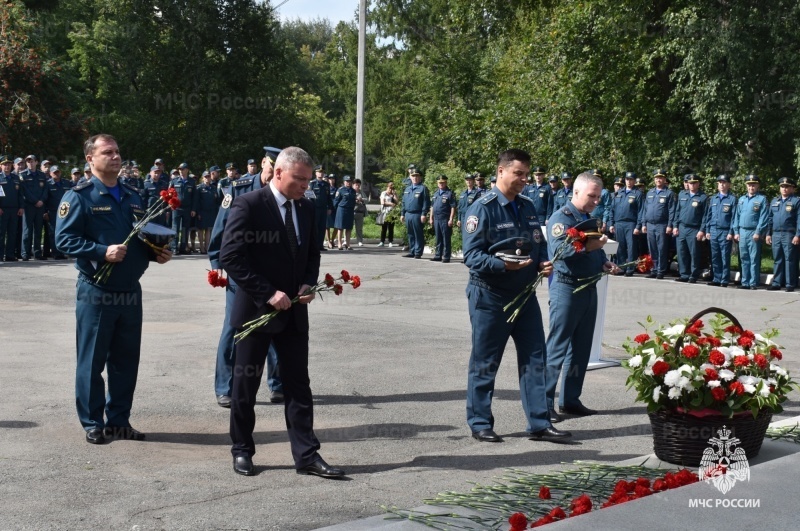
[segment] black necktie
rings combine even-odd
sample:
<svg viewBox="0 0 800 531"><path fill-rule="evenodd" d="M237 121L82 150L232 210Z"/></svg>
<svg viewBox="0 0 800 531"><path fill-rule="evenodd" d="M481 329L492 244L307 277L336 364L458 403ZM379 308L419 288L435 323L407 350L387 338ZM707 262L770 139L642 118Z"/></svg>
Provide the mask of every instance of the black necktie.
<svg viewBox="0 0 800 531"><path fill-rule="evenodd" d="M290 200L283 203L286 211L285 218L285 224L288 236L288 240L293 256L296 256L299 245L298 242L292 215L292 204Z"/></svg>

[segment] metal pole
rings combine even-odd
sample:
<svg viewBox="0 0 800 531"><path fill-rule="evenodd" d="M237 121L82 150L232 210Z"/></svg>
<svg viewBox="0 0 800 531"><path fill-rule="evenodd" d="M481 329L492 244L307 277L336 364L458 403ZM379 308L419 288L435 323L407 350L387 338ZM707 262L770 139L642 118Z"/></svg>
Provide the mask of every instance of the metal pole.
<svg viewBox="0 0 800 531"><path fill-rule="evenodd" d="M359 0L359 27L357 89L356 137L355 155L356 159L355 177L364 181L363 141L364 115L364 97L365 75L366 43L366 0Z"/></svg>

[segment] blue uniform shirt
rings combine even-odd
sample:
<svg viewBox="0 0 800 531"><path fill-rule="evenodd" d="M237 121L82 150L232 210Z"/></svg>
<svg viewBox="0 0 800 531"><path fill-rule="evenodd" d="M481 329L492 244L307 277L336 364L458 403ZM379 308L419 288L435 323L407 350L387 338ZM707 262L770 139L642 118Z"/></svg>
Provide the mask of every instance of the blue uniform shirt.
<svg viewBox="0 0 800 531"><path fill-rule="evenodd" d="M315 179L317 178L311 180L309 187L314 193L315 197L313 201L316 209L318 213L324 213L328 210L332 209L332 203L330 191L330 186L326 179Z"/></svg>
<svg viewBox="0 0 800 531"><path fill-rule="evenodd" d="M140 195L142 196L144 207L147 209L154 205L160 198L160 192L168 189L168 183L160 178L156 181L150 180L146 181Z"/></svg>
<svg viewBox="0 0 800 531"><path fill-rule="evenodd" d="M216 216L209 241L207 251L212 270L217 270L221 268L219 261L219 257L223 235L228 215L230 210L229 208L234 198L245 193L261 188L260 178L254 179L240 179L229 181L227 186L220 189L224 196L218 212Z"/></svg>
<svg viewBox="0 0 800 531"><path fill-rule="evenodd" d="M785 232L791 232L795 236L800 236L800 225L798 222L798 211L800 211L800 198L794 195L791 195L784 200L780 196L773 199L770 205L770 210L772 221L770 233L773 234L778 231Z"/></svg>
<svg viewBox="0 0 800 531"><path fill-rule="evenodd" d="M552 210L554 212L564 207L567 203L571 201L573 194L573 188L561 188L555 192Z"/></svg>
<svg viewBox="0 0 800 531"><path fill-rule="evenodd" d="M334 208L343 208L349 211L353 211L355 206L356 193L351 187L343 186L338 188L335 194L333 204Z"/></svg>
<svg viewBox="0 0 800 531"><path fill-rule="evenodd" d="M48 182L48 196L45 205L48 212L54 212L57 210L66 191L71 188L71 181L66 181L60 178L58 182L51 178Z"/></svg>
<svg viewBox="0 0 800 531"><path fill-rule="evenodd" d="M44 173L38 170L32 172L25 170L20 173L20 182L25 206L33 207L39 201L46 202L48 190L47 185L47 178Z"/></svg>
<svg viewBox="0 0 800 531"><path fill-rule="evenodd" d="M4 197L0 197L0 208L7 210L12 210L16 213L20 208L23 208L23 199L21 189L21 187L18 176L14 173L5 174L0 170L0 187L2 187L4 193Z"/></svg>
<svg viewBox="0 0 800 531"><path fill-rule="evenodd" d="M432 201L433 209L433 215L436 220L443 221L449 220L451 211L455 208L455 196L453 191L447 188L443 189L445 190L439 189L434 193Z"/></svg>
<svg viewBox="0 0 800 531"><path fill-rule="evenodd" d="M184 180L180 176L171 180L169 187L176 190L178 199L181 201L180 209L191 211L197 211L197 204L196 183L191 179Z"/></svg>
<svg viewBox="0 0 800 531"><path fill-rule="evenodd" d="M608 224L610 219L611 201L611 194L604 187L601 192L601 197L599 203L591 213L591 217L601 220L603 223Z"/></svg>
<svg viewBox="0 0 800 531"><path fill-rule="evenodd" d="M733 222L733 233L738 234L741 229L751 230L760 235L765 235L769 227L770 215L769 201L762 193L757 193L752 196L748 195L744 195L739 198Z"/></svg>
<svg viewBox="0 0 800 531"><path fill-rule="evenodd" d="M550 186L545 182L540 186L534 182L527 185L523 191L523 195L529 198L533 201L537 214L540 225L546 224L552 214L553 208L553 195Z"/></svg>
<svg viewBox="0 0 800 531"><path fill-rule="evenodd" d="M706 232L705 221L708 198L705 193L700 191L693 195L687 190L682 190L678 195L678 199L671 226L678 228L685 227L694 229L698 229L702 232Z"/></svg>
<svg viewBox="0 0 800 531"><path fill-rule="evenodd" d="M737 197L730 193L725 196L717 193L710 197L705 225L709 231L713 229L721 231L725 231L729 234L733 235L732 223L735 216Z"/></svg>
<svg viewBox="0 0 800 531"><path fill-rule="evenodd" d="M136 220L145 214L140 197L136 190L120 185L120 202L113 198L106 187L96 176L90 180L67 191L64 195L58 209L55 240L57 249L66 255L76 257L76 268L91 281L92 277L104 263L107 249L111 245L122 244L131 231ZM129 242L124 260L115 264L107 281L98 287L112 291L138 291L139 280L149 265L149 248L136 237Z"/></svg>
<svg viewBox="0 0 800 531"><path fill-rule="evenodd" d="M642 217L637 225L643 226L647 223L665 225L670 229L672 228L671 222L673 217L676 204L676 197L674 193L667 188L662 189L654 188L647 192L644 201L644 207L642 210Z"/></svg>
<svg viewBox="0 0 800 531"><path fill-rule="evenodd" d="M427 188L422 183L408 186L404 191L402 209L402 217L410 213L415 214L427 215L431 205L430 194Z"/></svg>
<svg viewBox="0 0 800 531"><path fill-rule="evenodd" d="M565 275L574 279L588 278L601 272L604 264L608 261L605 252L601 249L589 252L585 251L578 252L569 244L561 255L562 259L553 262L554 272ZM553 212L548 225L548 248L550 256L554 256L566 239L568 229L589 218L578 210L570 201L565 207Z"/></svg>
<svg viewBox="0 0 800 531"><path fill-rule="evenodd" d="M473 203L468 211L464 228L464 263L470 270L470 278L479 280L494 289L502 291L505 295L514 296L538 276L538 265L548 260L544 236L532 201L526 196L518 195L515 200L516 209L502 193L492 190ZM509 238L527 238L533 246L529 256L534 261L531 265L515 271L507 271L503 260L487 252L492 245Z"/></svg>
<svg viewBox="0 0 800 531"><path fill-rule="evenodd" d="M472 190L465 190L460 194L457 207L458 211L458 218L463 226L467 211L479 196L481 192L477 187Z"/></svg>
<svg viewBox="0 0 800 531"><path fill-rule="evenodd" d="M635 188L630 190L626 189L620 190L613 195L611 204L609 220L609 225L612 226L619 222L628 222L636 224L636 229L641 229L640 220L644 206L643 193Z"/></svg>

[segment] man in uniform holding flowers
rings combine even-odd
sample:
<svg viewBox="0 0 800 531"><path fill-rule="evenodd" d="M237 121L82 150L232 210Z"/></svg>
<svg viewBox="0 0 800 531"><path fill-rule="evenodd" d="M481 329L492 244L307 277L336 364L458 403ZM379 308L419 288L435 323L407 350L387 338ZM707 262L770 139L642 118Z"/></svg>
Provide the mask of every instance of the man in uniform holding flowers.
<svg viewBox="0 0 800 531"><path fill-rule="evenodd" d="M575 179L573 198L562 208L553 212L548 225L549 234L548 245L551 256L561 255L561 259L554 261L555 274L550 289L550 331L547 342L547 359L546 388L547 402L551 421L556 422L562 419L554 410L555 392L560 372L562 376L562 385L559 397L559 407L562 413L584 416L597 413L581 404L580 397L591 350L597 309L596 283L592 283L576 292L577 288L587 283L586 279L604 271L617 272L617 266L608 260L602 248L608 240L601 232L602 221L589 217L601 198L603 184L600 178L588 172L584 172ZM578 237L571 236L576 230L585 232ZM573 244L564 243L568 238Z"/></svg>
<svg viewBox="0 0 800 531"><path fill-rule="evenodd" d="M76 403L79 418L89 443L101 444L110 439L144 440L144 434L132 428L129 421L139 364L142 326L142 293L139 280L152 260L162 264L170 260L172 253L167 249L154 251L138 238L133 238L127 246L120 243L129 238L134 220L146 215L138 191L117 182L121 162L119 148L114 138L101 133L90 138L84 143L84 152L93 174L92 178L66 192L58 208L56 227L56 244L58 251L75 258L78 271L76 314L77 330ZM114 265L102 281L95 278L105 262ZM105 367L108 375L108 398L102 374Z"/></svg>
<svg viewBox="0 0 800 531"><path fill-rule="evenodd" d="M513 338L516 346L521 398L527 422L527 431L532 438L557 440L569 437L569 433L555 429L549 420L545 394L545 341L541 314L537 300L534 296L525 297L513 315L507 312L518 299L517 295L537 280L540 275L549 276L553 266L548 260L542 229L533 202L523 194L531 162L529 154L521 150L512 149L499 154L496 187L482 196L469 208L464 225L464 261L470 272L466 291L472 329L472 349L468 368L467 419L474 438L483 442L501 442L501 437L495 432L491 404L496 375L509 337Z"/></svg>

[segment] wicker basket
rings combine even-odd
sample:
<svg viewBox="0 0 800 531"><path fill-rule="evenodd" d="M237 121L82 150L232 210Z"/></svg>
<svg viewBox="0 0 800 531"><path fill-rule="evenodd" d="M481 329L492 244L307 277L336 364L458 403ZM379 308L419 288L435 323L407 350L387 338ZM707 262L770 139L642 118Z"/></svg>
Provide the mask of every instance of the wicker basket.
<svg viewBox="0 0 800 531"><path fill-rule="evenodd" d="M748 459L758 455L767 429L772 418L772 411L762 410L755 419L749 411L730 418L721 415L700 417L681 412L664 410L649 414L653 434L655 455L663 461L689 467L699 467L704 450L709 447L709 439L718 436L717 432L725 426L741 441L740 447L744 450ZM725 315L735 326L742 327L737 319L725 310L717 308L709 308L690 318L687 329L698 319L708 313L719 313ZM676 343L676 348L680 351L683 341L683 336Z"/></svg>

